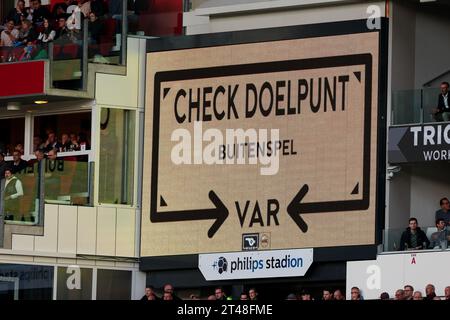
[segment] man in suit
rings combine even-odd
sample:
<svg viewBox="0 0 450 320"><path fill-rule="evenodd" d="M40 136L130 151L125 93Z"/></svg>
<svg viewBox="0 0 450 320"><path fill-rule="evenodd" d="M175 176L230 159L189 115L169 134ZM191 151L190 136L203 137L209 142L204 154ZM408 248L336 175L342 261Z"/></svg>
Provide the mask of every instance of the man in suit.
<svg viewBox="0 0 450 320"><path fill-rule="evenodd" d="M450 121L450 104L449 87L449 83L447 82L442 82L440 87L441 91L439 95L438 100L437 113L441 115L443 121Z"/></svg>

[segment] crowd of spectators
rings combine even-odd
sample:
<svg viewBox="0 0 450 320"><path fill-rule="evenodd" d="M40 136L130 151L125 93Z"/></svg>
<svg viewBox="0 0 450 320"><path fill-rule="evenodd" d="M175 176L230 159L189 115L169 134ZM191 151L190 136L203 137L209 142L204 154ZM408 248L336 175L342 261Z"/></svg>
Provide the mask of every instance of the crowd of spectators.
<svg viewBox="0 0 450 320"><path fill-rule="evenodd" d="M442 249L447 249L450 238L450 203L447 197L440 199L440 209L435 212L435 226L431 230L432 232L428 237L426 232L421 229L417 219L412 216L409 220L409 225L402 234L400 240L400 250L412 250L433 249L437 248Z"/></svg>
<svg viewBox="0 0 450 320"><path fill-rule="evenodd" d="M2 50L2 62L8 62L47 58L47 43L54 41L63 46L69 44L81 45L83 38L83 20L88 18L88 40L91 45L98 45L102 42L112 43L109 49L113 49L113 38L119 31L119 25L118 20L121 14L120 0L64 0L54 5L50 12L50 6L42 5L41 0L30 0L30 6L26 8L24 0L17 0L16 5L8 14L4 22L0 27L0 46ZM113 24L112 33L106 34L106 26Z"/></svg>
<svg viewBox="0 0 450 320"><path fill-rule="evenodd" d="M173 285L167 284L162 287L162 292L159 296L154 287L149 285L145 288L145 295L140 299L141 301L156 300L217 300L221 301L232 300L244 300L257 301L261 299L258 292L255 288L251 288L247 291L243 292L237 297L228 296L221 286L215 288L214 293L208 296L202 297L196 294L190 294L186 299L182 299L175 294ZM442 296L438 296L435 291L435 286L429 283L425 288L425 295L420 291L415 291L413 286L409 285L405 285L403 289L396 290L391 296L386 292L381 293L378 299L381 300L450 300L450 285L445 288ZM342 301L347 299L343 290L326 288L322 290L322 296L318 296L314 297L311 292L306 289L301 290L299 293L291 293L286 296L285 300L293 300L312 301L314 300L333 301L331 300ZM350 300L364 300L362 293L358 287L351 287ZM262 297L262 300L268 300L272 297Z"/></svg>

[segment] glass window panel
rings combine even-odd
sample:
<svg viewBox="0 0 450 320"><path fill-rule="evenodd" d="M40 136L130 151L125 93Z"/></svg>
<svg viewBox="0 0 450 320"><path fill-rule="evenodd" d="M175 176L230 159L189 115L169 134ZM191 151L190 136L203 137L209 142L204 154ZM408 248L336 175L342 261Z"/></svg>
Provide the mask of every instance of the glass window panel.
<svg viewBox="0 0 450 320"><path fill-rule="evenodd" d="M110 109L104 108L101 112L100 152L99 185L99 202L113 204L126 204L131 205L133 202L134 160L135 146L135 112L130 110Z"/></svg>
<svg viewBox="0 0 450 320"><path fill-rule="evenodd" d="M97 274L97 300L131 300L131 289L132 273L131 271L98 269Z"/></svg>

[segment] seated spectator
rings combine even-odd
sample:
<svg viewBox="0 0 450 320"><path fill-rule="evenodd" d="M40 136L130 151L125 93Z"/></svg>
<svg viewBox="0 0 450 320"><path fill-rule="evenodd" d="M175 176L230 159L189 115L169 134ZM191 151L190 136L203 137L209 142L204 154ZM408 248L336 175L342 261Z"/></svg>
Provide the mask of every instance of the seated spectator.
<svg viewBox="0 0 450 320"><path fill-rule="evenodd" d="M387 292L383 292L382 294L381 292L380 299L381 300L389 300L390 298L389 294Z"/></svg>
<svg viewBox="0 0 450 320"><path fill-rule="evenodd" d="M240 300L249 300L249 298L247 294L248 293L242 292L240 295Z"/></svg>
<svg viewBox="0 0 450 320"><path fill-rule="evenodd" d="M65 133L61 135L61 145L60 150L61 152L65 152L69 151L70 147L70 142L69 135Z"/></svg>
<svg viewBox="0 0 450 320"><path fill-rule="evenodd" d="M423 300L423 297L421 292L419 291L415 291L413 295L413 300Z"/></svg>
<svg viewBox="0 0 450 320"><path fill-rule="evenodd" d="M345 296L340 289L336 289L338 290L335 290L333 296L334 296L334 300L345 300Z"/></svg>
<svg viewBox="0 0 450 320"><path fill-rule="evenodd" d="M89 38L89 43L94 44L99 44L100 42L100 38L104 31L104 25L102 20L98 19L98 18L94 12L89 13L89 22L88 26Z"/></svg>
<svg viewBox="0 0 450 320"><path fill-rule="evenodd" d="M333 300L333 296L331 292L332 292L332 291L328 289L324 289L323 292L322 300L323 299L325 301L329 301Z"/></svg>
<svg viewBox="0 0 450 320"><path fill-rule="evenodd" d="M216 300L226 300L226 297L225 292L224 292L222 287L218 287L216 288L215 289L215 294Z"/></svg>
<svg viewBox="0 0 450 320"><path fill-rule="evenodd" d="M16 150L13 153L13 159L9 164L10 169L13 174L20 173L24 172L28 165L27 166L27 161L24 160L20 157L22 156L20 152Z"/></svg>
<svg viewBox="0 0 450 320"><path fill-rule="evenodd" d="M44 150L45 152L49 152L50 150L55 149L59 150L60 145L56 138L56 134L52 131L51 130L48 134L48 137L44 145Z"/></svg>
<svg viewBox="0 0 450 320"><path fill-rule="evenodd" d="M67 151L79 151L80 149L80 147L77 136L75 133L71 133L70 135L70 139L69 150Z"/></svg>
<svg viewBox="0 0 450 320"><path fill-rule="evenodd" d="M449 301L450 299L450 286L447 286L444 290L444 292L445 300Z"/></svg>
<svg viewBox="0 0 450 320"><path fill-rule="evenodd" d="M60 15L57 19L58 24L55 35L55 40L58 40L58 43L69 43L74 42L75 39L76 41L76 36L74 39L74 35L72 31L67 28L66 24L67 20L65 16L64 15Z"/></svg>
<svg viewBox="0 0 450 320"><path fill-rule="evenodd" d="M450 234L448 230L447 229L445 221L441 218L440 218L436 220L436 227L438 231L433 233L430 238L430 248L441 247L442 247L442 242L446 242L443 246L443 250L447 248L448 241L450 240Z"/></svg>
<svg viewBox="0 0 450 320"><path fill-rule="evenodd" d="M14 22L13 20L9 20L6 24L6 29L2 31L1 35L0 36L0 46L11 47L13 47L19 35L19 31L18 30L14 28Z"/></svg>
<svg viewBox="0 0 450 320"><path fill-rule="evenodd" d="M18 0L15 8L11 9L7 16L7 20L13 20L15 25L16 26L20 26L23 20L24 22L25 18L25 12L26 14L25 7L25 1L23 0Z"/></svg>
<svg viewBox="0 0 450 320"><path fill-rule="evenodd" d="M24 195L21 181L16 177L10 168L5 168L5 177L6 179L4 193L4 204L5 220L19 220L20 208L20 198Z"/></svg>
<svg viewBox="0 0 450 320"><path fill-rule="evenodd" d="M44 22L44 19L48 19L52 16L47 8L47 7L41 5L41 0L34 0L30 1L30 6L33 6L33 10L32 21L35 26L42 26Z"/></svg>
<svg viewBox="0 0 450 320"><path fill-rule="evenodd" d="M78 135L78 141L80 146L80 150L82 151L86 150L90 150L90 146L89 142L87 138L87 134L84 132L80 132Z"/></svg>
<svg viewBox="0 0 450 320"><path fill-rule="evenodd" d="M304 289L303 289L301 293L301 300L307 301L312 300L310 292Z"/></svg>
<svg viewBox="0 0 450 320"><path fill-rule="evenodd" d="M357 287L352 287L351 290L351 300L363 300L362 295L361 297L360 289Z"/></svg>
<svg viewBox="0 0 450 320"><path fill-rule="evenodd" d="M249 296L250 300L257 300L259 299L258 294L258 293L255 288L251 288L250 290L249 288Z"/></svg>
<svg viewBox="0 0 450 320"><path fill-rule="evenodd" d="M163 300L174 300L174 298L172 294L168 292L164 292L163 296Z"/></svg>
<svg viewBox="0 0 450 320"><path fill-rule="evenodd" d="M424 300L433 300L436 296L435 289L434 285L430 284L428 284L425 289L426 293L426 298L425 296Z"/></svg>
<svg viewBox="0 0 450 320"><path fill-rule="evenodd" d="M395 300L405 300L405 296L404 291L403 289L398 289L395 293L394 301Z"/></svg>
<svg viewBox="0 0 450 320"><path fill-rule="evenodd" d="M145 289L145 295L140 299L141 301L156 300L159 298L157 297L153 286L147 286Z"/></svg>
<svg viewBox="0 0 450 320"><path fill-rule="evenodd" d="M448 198L445 197L440 200L440 205L441 209L435 212L435 220L442 218L445 221L446 225L450 226L450 203L448 199Z"/></svg>
<svg viewBox="0 0 450 320"><path fill-rule="evenodd" d="M410 285L405 285L404 288L405 300L412 300L413 298L414 288Z"/></svg>
<svg viewBox="0 0 450 320"><path fill-rule="evenodd" d="M44 143L43 145L41 137L37 136L34 136L33 139L33 151L35 151L39 149L43 149L44 147Z"/></svg>
<svg viewBox="0 0 450 320"><path fill-rule="evenodd" d="M170 284L165 284L163 288L164 294L168 293L169 294L170 294L171 299L169 300L174 300L178 301L182 300L182 299L178 297L178 296L174 294L174 289L172 285Z"/></svg>
<svg viewBox="0 0 450 320"><path fill-rule="evenodd" d="M415 250L425 249L429 247L429 241L425 234L418 225L417 218L409 218L409 227L402 233L400 243L400 250L406 250L410 249Z"/></svg>
<svg viewBox="0 0 450 320"><path fill-rule="evenodd" d="M52 14L52 18L57 19L59 16L64 15L66 14L68 5L67 7L67 5L66 2L59 2L61 3L56 3L53 7L51 14Z"/></svg>
<svg viewBox="0 0 450 320"><path fill-rule="evenodd" d="M32 25L32 23L28 20L24 20L21 25L21 27L19 31L19 36L17 40L19 42L24 46L28 44L29 42L33 43L37 40L38 36L38 34L35 30L35 29Z"/></svg>
<svg viewBox="0 0 450 320"><path fill-rule="evenodd" d="M55 38L56 33L52 26L50 24L48 19L44 18L43 24L44 28L40 33L38 37L38 42L43 43L47 43L53 41Z"/></svg>
<svg viewBox="0 0 450 320"><path fill-rule="evenodd" d="M14 149L14 150L19 151L22 156L24 153L24 148L22 144L17 144Z"/></svg>

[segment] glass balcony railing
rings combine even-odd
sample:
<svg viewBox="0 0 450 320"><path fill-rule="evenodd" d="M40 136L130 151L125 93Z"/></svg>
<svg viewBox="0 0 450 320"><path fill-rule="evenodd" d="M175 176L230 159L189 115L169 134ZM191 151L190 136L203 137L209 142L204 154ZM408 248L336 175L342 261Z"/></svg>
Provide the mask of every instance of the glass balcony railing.
<svg viewBox="0 0 450 320"><path fill-rule="evenodd" d="M411 244L407 242L402 244L402 235L406 230L406 228L399 228L385 229L383 233L383 252L401 251L412 250L445 250L450 249L450 227L441 232L439 232L436 226L431 226L429 227L420 227L422 231L426 234L429 244L425 243L427 242L417 243L417 244L416 248L412 248ZM419 249L417 247L421 247Z"/></svg>
<svg viewBox="0 0 450 320"><path fill-rule="evenodd" d="M424 89L396 91L392 92L391 123L391 125L398 125L417 124L434 122L442 120L436 112L438 102L439 88L428 88Z"/></svg>
<svg viewBox="0 0 450 320"><path fill-rule="evenodd" d="M19 172L13 174L5 173L5 179L1 179L0 190L0 214L6 223L40 225L42 225L44 203L67 205L92 206L94 162L88 162L87 155L76 155L66 157L58 158L54 161L46 159L32 163L25 169Z"/></svg>

